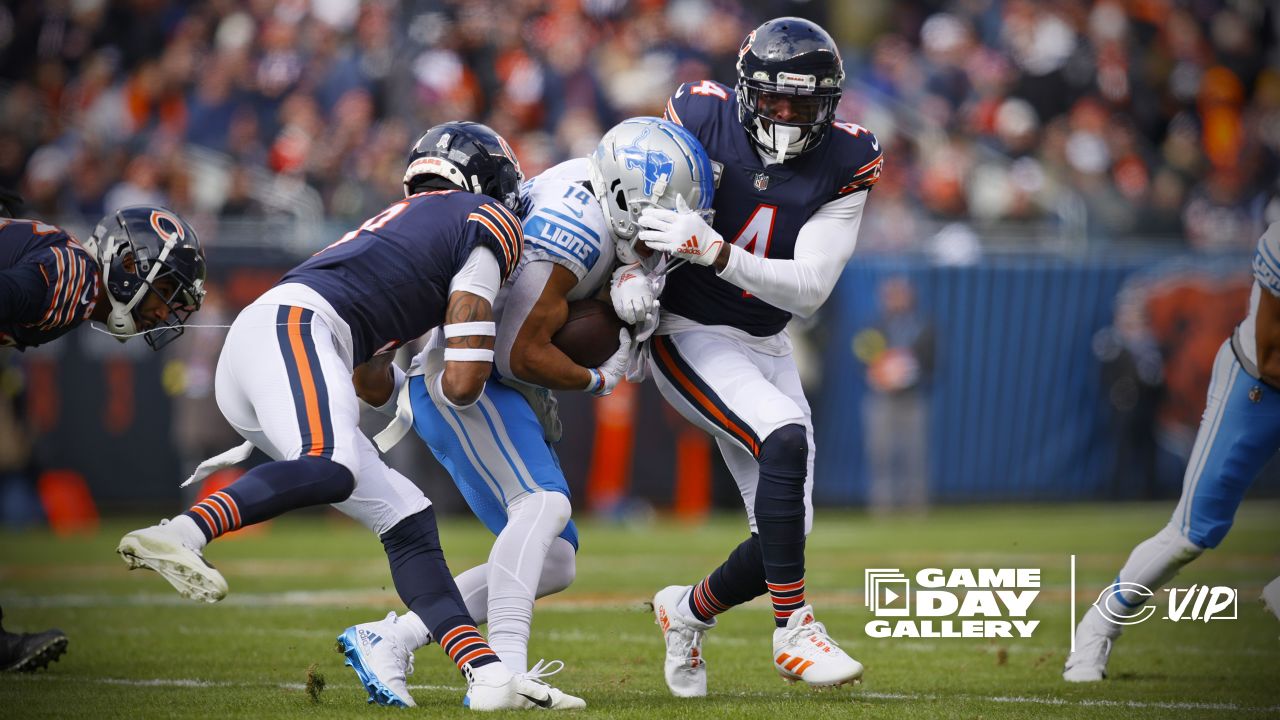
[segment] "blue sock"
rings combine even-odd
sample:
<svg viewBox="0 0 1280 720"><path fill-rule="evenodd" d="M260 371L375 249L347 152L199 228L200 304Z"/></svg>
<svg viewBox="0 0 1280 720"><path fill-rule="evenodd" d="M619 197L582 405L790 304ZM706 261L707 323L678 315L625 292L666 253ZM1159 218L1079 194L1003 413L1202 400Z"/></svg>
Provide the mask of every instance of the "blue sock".
<svg viewBox="0 0 1280 720"><path fill-rule="evenodd" d="M808 442L805 428L797 423L776 429L762 442L759 455L759 478L755 501L755 514L767 587L772 596L776 626L785 627L792 612L804 605L804 577L805 523L804 486L807 473Z"/></svg>
<svg viewBox="0 0 1280 720"><path fill-rule="evenodd" d="M347 499L354 487L354 477L349 469L333 460L316 456L304 456L294 460L270 462L253 468L229 486L208 496L184 513L194 521L209 541L227 532L273 518L291 510L316 505L337 503Z"/></svg>
<svg viewBox="0 0 1280 720"><path fill-rule="evenodd" d="M466 664L477 668L500 660L480 635L463 601L444 558L433 507L428 508L402 520L380 537L387 554L394 583L401 600L415 613L459 668Z"/></svg>
<svg viewBox="0 0 1280 720"><path fill-rule="evenodd" d="M692 614L703 622L710 622L714 616L723 612L734 606L744 603L766 592L766 582L758 535L753 534L731 552L725 562L695 586L689 595L688 607Z"/></svg>

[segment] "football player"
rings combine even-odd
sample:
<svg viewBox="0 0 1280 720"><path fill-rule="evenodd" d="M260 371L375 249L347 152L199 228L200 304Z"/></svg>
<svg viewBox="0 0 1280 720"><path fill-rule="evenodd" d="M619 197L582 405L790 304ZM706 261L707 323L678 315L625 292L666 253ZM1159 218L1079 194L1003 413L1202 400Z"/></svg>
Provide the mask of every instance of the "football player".
<svg viewBox="0 0 1280 720"><path fill-rule="evenodd" d="M692 586L672 584L654 596L655 615L666 640L665 678L672 693L683 698L706 694L706 662L701 645L705 633L714 628L716 615L768 592L774 605L773 666L785 679L822 687L857 681L864 669L830 638L805 597L805 539L812 526L813 433L810 409L802 390L785 327L793 314L812 316L830 294L853 251L868 193L880 174L883 155L875 137L867 129L835 118L844 72L836 44L821 27L804 19L785 17L767 21L748 35L740 47L736 88L708 80L681 85L666 105L666 117L688 129L723 168L715 195L713 224L698 213L650 208L641 213L639 238L651 249L688 261L667 275L659 329L649 344L650 369L664 398L685 417L713 435L744 499L750 533L721 566Z"/></svg>
<svg viewBox="0 0 1280 720"><path fill-rule="evenodd" d="M549 685L508 672L475 628L446 565L431 503L411 481L387 466L358 427L360 409L352 379L369 361L443 324L447 342L432 392L451 409L466 409L478 400L489 375L493 353L492 302L502 281L519 265L522 233L516 214L521 173L507 142L483 124L453 121L431 128L413 147L404 179L406 196L299 265L237 316L222 347L215 378L216 400L229 424L271 458L177 517L125 535L117 549L130 567L156 570L185 597L213 602L227 594L226 580L202 558L204 546L223 534L304 507L329 503L374 531L384 544L397 592L414 614L385 635L346 632L338 640L374 702L411 707L402 669L412 668L407 648L421 645L430 631L467 679L467 702L473 710L529 707L549 701ZM395 649L400 674L367 667L371 648L382 643Z"/></svg>
<svg viewBox="0 0 1280 720"><path fill-rule="evenodd" d="M1214 364L1205 409L1185 474L1182 495L1167 526L1134 548L1105 596L1088 609L1075 631L1075 649L1067 658L1062 678L1075 683L1103 680L1114 641L1119 637L1127 618L1139 614L1148 598L1206 550L1217 547L1229 531L1242 498L1260 470L1280 446L1280 223L1272 223L1261 237L1252 264L1254 278L1248 314L1219 350ZM1266 587L1263 600L1280 616L1280 579Z"/></svg>
<svg viewBox="0 0 1280 720"><path fill-rule="evenodd" d="M101 220L89 242L83 245L65 230L36 220L18 219L23 203L17 194L0 187L0 345L22 350L55 340L89 319L101 323L122 342L141 332L153 349L161 348L182 334L184 321L200 307L204 294L205 260L195 231L175 213L162 208L146 206L125 208ZM64 654L69 639L58 628L32 634L7 632L0 628L0 670L31 671L47 665Z"/></svg>
<svg viewBox="0 0 1280 720"><path fill-rule="evenodd" d="M597 396L609 394L629 368L631 337L622 329L618 350L598 368L581 367L552 344L551 338L565 323L570 302L598 295L615 265L615 245L630 254L640 210L650 206L675 207L678 195L699 209L711 206L712 168L698 141L678 125L655 118L637 118L620 123L606 134L591 157L567 161L548 170L522 187L524 249L510 285L499 292L494 311L497 337L496 368L501 381L488 383L478 403L463 409L452 407L434 391L444 355L438 336L415 360L407 377L393 368L362 390L362 396L373 405L390 405L389 398L400 394L400 431L390 430L385 442L394 442L410 423L453 477L476 516L497 536L487 563L461 573L456 580L474 620L488 623L489 642L512 672L525 673L534 599L565 589L574 579L578 534L572 520L568 487L552 445L561 435L551 390L584 391ZM347 631L388 632L391 619L359 625ZM555 708L585 707L581 699L554 697ZM531 672L546 671L541 662Z"/></svg>
<svg viewBox="0 0 1280 720"><path fill-rule="evenodd" d="M160 207L138 206L124 208L102 219L87 242L82 244L63 229L37 220L15 219L7 209L21 203L11 194L0 205L0 270L0 345L25 349L55 340L89 319L101 323L122 342L141 333L152 348L158 350L182 335L184 323L199 307L204 297L205 259L200 243L192 227L174 212Z"/></svg>

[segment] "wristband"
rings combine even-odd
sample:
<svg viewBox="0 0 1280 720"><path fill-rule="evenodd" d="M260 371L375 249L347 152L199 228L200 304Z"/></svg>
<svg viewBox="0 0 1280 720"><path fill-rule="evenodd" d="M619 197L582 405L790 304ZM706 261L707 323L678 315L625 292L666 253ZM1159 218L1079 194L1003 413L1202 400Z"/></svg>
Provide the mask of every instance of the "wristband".
<svg viewBox="0 0 1280 720"><path fill-rule="evenodd" d="M444 361L479 362L492 362L495 355L493 349L473 348L446 348L444 351Z"/></svg>

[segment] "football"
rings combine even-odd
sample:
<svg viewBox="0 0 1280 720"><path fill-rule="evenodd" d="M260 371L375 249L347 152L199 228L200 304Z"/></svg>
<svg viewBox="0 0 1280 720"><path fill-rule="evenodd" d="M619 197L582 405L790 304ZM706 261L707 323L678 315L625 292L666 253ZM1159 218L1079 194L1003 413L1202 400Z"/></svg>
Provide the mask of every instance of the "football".
<svg viewBox="0 0 1280 720"><path fill-rule="evenodd" d="M590 368L598 367L616 351L619 345L618 332L625 325L616 315L609 303L593 298L570 301L566 323L552 336L552 343L577 364Z"/></svg>

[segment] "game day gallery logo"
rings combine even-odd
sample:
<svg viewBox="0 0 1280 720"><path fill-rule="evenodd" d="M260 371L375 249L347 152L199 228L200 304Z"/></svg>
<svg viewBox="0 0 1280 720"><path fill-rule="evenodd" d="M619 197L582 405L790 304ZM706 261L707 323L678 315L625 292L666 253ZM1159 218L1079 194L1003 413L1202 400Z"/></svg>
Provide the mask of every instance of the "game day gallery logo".
<svg viewBox="0 0 1280 720"><path fill-rule="evenodd" d="M1041 591L1040 570L1035 568L958 568L947 571L936 568L924 568L910 578L899 569L874 568L865 570L865 603L875 617L865 625L865 632L872 638L1030 638L1041 621L1028 619L1029 609Z"/></svg>

